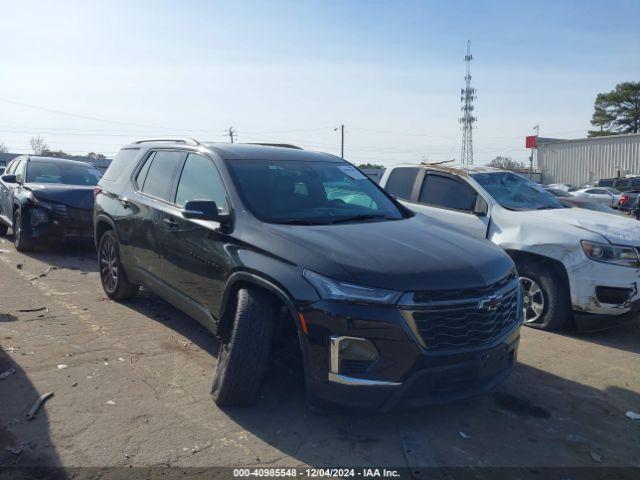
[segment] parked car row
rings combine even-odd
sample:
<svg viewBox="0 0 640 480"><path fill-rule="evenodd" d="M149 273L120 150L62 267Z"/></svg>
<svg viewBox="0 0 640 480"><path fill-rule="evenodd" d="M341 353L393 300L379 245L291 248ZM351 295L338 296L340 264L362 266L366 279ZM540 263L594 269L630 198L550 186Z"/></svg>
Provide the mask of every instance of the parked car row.
<svg viewBox="0 0 640 480"><path fill-rule="evenodd" d="M312 402L380 409L450 401L485 391L505 380L516 362L521 324L548 330L568 329L576 323L589 328L612 326L636 314L640 307L637 279L640 266L640 224L632 220L576 208L566 208L558 197L518 174L490 168L456 168L439 165L400 166L387 169L378 186L344 159L291 146L203 143L188 139L141 141L123 147L102 177L85 163L26 156L15 159L2 177L2 224L13 229L17 249L28 250L41 238L94 235L101 282L108 297L119 302L135 296L141 286L159 295L201 323L217 337L221 346L212 386L212 396L219 405L243 405L255 401L272 346L295 342L301 353L307 391Z"/></svg>

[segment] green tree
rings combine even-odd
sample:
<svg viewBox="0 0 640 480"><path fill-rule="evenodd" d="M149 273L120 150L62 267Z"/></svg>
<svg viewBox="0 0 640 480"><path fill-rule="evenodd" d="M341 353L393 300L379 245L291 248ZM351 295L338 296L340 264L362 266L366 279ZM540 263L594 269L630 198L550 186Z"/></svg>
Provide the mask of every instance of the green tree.
<svg viewBox="0 0 640 480"><path fill-rule="evenodd" d="M367 163L366 164L362 164L358 165L358 168L361 169L369 169L384 168L384 166L382 165Z"/></svg>
<svg viewBox="0 0 640 480"><path fill-rule="evenodd" d="M606 93L601 93L597 95L594 107L594 113L592 117L591 124L600 128L597 130L590 130L588 133L589 137L633 133L640 133L640 82L624 82L617 85L614 90Z"/></svg>
<svg viewBox="0 0 640 480"><path fill-rule="evenodd" d="M497 156L486 165L488 166L503 169L503 170L516 171L516 172L526 170L527 166L522 162L515 161L509 157L501 156Z"/></svg>

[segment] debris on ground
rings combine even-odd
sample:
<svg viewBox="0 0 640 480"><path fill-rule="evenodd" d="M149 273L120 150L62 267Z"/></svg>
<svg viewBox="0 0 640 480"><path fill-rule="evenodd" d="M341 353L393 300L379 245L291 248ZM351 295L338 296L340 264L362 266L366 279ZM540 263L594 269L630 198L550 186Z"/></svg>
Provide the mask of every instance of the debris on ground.
<svg viewBox="0 0 640 480"><path fill-rule="evenodd" d="M48 309L45 305L44 307L40 307L27 309L18 309L15 311L25 313L33 312L46 311L48 312Z"/></svg>
<svg viewBox="0 0 640 480"><path fill-rule="evenodd" d="M8 377L16 372L15 368L11 368L1 373L0 374L0 380L4 380Z"/></svg>
<svg viewBox="0 0 640 480"><path fill-rule="evenodd" d="M596 452L592 450L589 453L593 461L597 463L602 463L603 461L603 459L601 455Z"/></svg>
<svg viewBox="0 0 640 480"><path fill-rule="evenodd" d="M69 366L65 364L58 364L57 367L59 369L65 369Z"/></svg>
<svg viewBox="0 0 640 480"><path fill-rule="evenodd" d="M472 436L462 431L457 432L459 433L460 437L464 438L462 439L468 439Z"/></svg>
<svg viewBox="0 0 640 480"><path fill-rule="evenodd" d="M30 280L36 280L36 279L45 277L53 270L57 270L58 268L54 266L49 266L44 270L37 276L30 278Z"/></svg>
<svg viewBox="0 0 640 480"><path fill-rule="evenodd" d="M116 405L116 402L112 400L108 400L106 403L107 405L114 406Z"/></svg>
<svg viewBox="0 0 640 480"><path fill-rule="evenodd" d="M32 420L44 402L55 394L52 392L46 392L39 397L33 405L27 414L26 417L27 420Z"/></svg>
<svg viewBox="0 0 640 480"><path fill-rule="evenodd" d="M627 411L626 413L626 417L630 418L632 420L640 420L640 413L633 411Z"/></svg>
<svg viewBox="0 0 640 480"><path fill-rule="evenodd" d="M15 455L20 455L22 452L22 447L16 447L16 448L7 446L6 449L7 451Z"/></svg>
<svg viewBox="0 0 640 480"><path fill-rule="evenodd" d="M119 356L118 361L124 362L124 358L120 357Z"/></svg>
<svg viewBox="0 0 640 480"><path fill-rule="evenodd" d="M23 268L23 264L22 263L18 263L16 266L16 268L20 270L21 269Z"/></svg>

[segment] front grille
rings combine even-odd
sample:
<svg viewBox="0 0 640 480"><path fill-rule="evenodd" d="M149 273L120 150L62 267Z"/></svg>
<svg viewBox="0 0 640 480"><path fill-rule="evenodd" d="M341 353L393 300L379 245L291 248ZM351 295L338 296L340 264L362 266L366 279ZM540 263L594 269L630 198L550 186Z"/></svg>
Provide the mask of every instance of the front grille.
<svg viewBox="0 0 640 480"><path fill-rule="evenodd" d="M440 349L468 347L473 347L489 343L498 338L515 325L519 318L518 309L518 300L519 290L516 285L497 291L493 289L493 295L488 294L447 301L440 301L422 305L420 309L412 310L410 314L415 326L416 333L420 335L427 349Z"/></svg>
<svg viewBox="0 0 640 480"><path fill-rule="evenodd" d="M506 276L499 280L484 287L461 289L438 290L418 291L413 294L413 303L417 304L438 301L457 300L471 298L481 297L492 294L505 288L516 278L516 273L514 269Z"/></svg>
<svg viewBox="0 0 640 480"><path fill-rule="evenodd" d="M83 224L92 223L92 210L88 209L82 209L69 207L63 204L57 204L51 203L51 211L54 218L66 224L72 224L75 226L79 226Z"/></svg>

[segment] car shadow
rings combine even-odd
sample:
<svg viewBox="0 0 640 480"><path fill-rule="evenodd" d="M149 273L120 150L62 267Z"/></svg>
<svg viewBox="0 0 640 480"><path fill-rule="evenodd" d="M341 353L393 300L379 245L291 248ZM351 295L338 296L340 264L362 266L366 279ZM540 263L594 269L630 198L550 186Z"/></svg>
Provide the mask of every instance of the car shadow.
<svg viewBox="0 0 640 480"><path fill-rule="evenodd" d="M580 340L580 341L589 342L608 347L638 354L640 354L640 318L634 320L607 330L597 332L585 333L587 332L579 333L574 332L558 333L561 335Z"/></svg>
<svg viewBox="0 0 640 480"><path fill-rule="evenodd" d="M28 422L26 416L43 391L39 391L31 382L27 374L15 360L17 353L11 355L6 351L11 351L11 339L5 337L6 343L0 345L0 373L14 371L0 382L0 479L39 478L47 478L62 479L67 478L65 471L60 468L61 463L52 442L50 434L50 420L47 413L46 403L39 408L34 418ZM39 476L33 474L39 472Z"/></svg>
<svg viewBox="0 0 640 480"><path fill-rule="evenodd" d="M224 410L227 415L246 430L301 465L321 466L390 467L419 469L425 467L593 467L602 464L628 467L640 463L640 456L631 423L621 405L640 407L640 394L629 389L612 387L602 391L552 374L528 365L518 364L510 378L493 392L454 403L386 413L361 413L351 410L314 413L306 405L303 385L281 375L266 382L260 402L249 408L228 408ZM260 457L267 464L273 460Z"/></svg>
<svg viewBox="0 0 640 480"><path fill-rule="evenodd" d="M52 243L46 243L37 245L32 251L21 253L27 257L45 263L56 269L64 269L77 270L85 273L98 272L98 264L95 249L92 243L87 241L76 241L78 242Z"/></svg>
<svg viewBox="0 0 640 480"><path fill-rule="evenodd" d="M627 410L640 410L640 395L630 387L611 386L602 390L554 374L531 365L518 363L509 379L492 392L458 402L415 409L378 413L339 409L320 411L308 407L302 377L291 362L282 362L275 358L268 367L259 402L247 408L224 408L221 412L269 448L255 447L255 461L242 466L331 466L421 468L425 466L452 467L458 466L559 467L626 466L640 465L640 452L632 420L624 416ZM218 351L218 342L205 328L153 294L143 291L139 296L122 304L180 333L214 357ZM601 340L621 345L625 332L600 333Z"/></svg>

